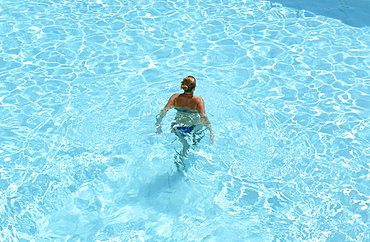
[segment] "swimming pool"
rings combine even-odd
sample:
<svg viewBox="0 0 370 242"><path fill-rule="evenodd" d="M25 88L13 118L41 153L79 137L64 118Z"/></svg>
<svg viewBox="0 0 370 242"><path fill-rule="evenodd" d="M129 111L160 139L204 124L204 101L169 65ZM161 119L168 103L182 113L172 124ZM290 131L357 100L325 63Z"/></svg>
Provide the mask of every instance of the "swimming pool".
<svg viewBox="0 0 370 242"><path fill-rule="evenodd" d="M1 80L0 205L0 241L333 241L369 241L369 162L370 148L369 116L370 96L369 27L357 28L346 25L337 20L263 1L129 1L102 0L92 1L3 1L0 10L0 76ZM170 111L164 120L164 134L155 135L154 119L172 93L178 92L181 79L189 74L198 79L196 94L205 98L208 115L217 136L213 145L205 137L186 159L188 169L184 175L178 173L173 162L175 150L180 146L169 129L175 111Z"/></svg>

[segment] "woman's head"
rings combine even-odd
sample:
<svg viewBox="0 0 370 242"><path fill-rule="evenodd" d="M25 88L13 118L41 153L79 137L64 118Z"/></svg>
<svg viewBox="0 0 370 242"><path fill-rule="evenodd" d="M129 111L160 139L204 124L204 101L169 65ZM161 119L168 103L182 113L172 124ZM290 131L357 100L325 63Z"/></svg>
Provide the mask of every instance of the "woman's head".
<svg viewBox="0 0 370 242"><path fill-rule="evenodd" d="M185 77L181 83L181 89L182 89L186 92L192 92L196 86L196 79L192 76L189 76Z"/></svg>

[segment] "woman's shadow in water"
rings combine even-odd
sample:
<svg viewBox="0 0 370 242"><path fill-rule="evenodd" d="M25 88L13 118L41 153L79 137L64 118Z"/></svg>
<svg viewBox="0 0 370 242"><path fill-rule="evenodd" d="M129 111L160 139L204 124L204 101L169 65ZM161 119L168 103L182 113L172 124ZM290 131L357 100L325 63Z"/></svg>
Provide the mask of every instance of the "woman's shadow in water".
<svg viewBox="0 0 370 242"><path fill-rule="evenodd" d="M184 193L187 194L186 190L182 189L189 179L183 173L175 172L169 172L162 174L153 176L153 178L148 182L141 185L137 188L138 192L135 197L131 197L128 202L130 204L134 204L152 208L158 212L172 213L177 214L181 203L184 203L184 199L187 199Z"/></svg>

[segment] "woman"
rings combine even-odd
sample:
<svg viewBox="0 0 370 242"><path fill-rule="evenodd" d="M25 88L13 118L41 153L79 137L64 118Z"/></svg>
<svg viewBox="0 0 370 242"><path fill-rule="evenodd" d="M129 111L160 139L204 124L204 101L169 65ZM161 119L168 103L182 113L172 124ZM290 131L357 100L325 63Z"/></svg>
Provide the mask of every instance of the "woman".
<svg viewBox="0 0 370 242"><path fill-rule="evenodd" d="M203 98L193 95L196 87L196 79L192 76L186 76L181 83L181 87L185 92L181 94L176 93L172 95L167 103L161 112L157 117L156 126L158 134L162 133L161 123L168 110L174 107L178 111L175 120L172 124L172 132L176 134L183 145L183 150L179 154L180 162L175 162L177 166L180 164L184 167L183 159L189 150L190 146L187 140L191 135L193 139L193 144L196 144L204 135L204 127L209 129L211 142L213 142L214 137L211 125L205 113L205 107Z"/></svg>

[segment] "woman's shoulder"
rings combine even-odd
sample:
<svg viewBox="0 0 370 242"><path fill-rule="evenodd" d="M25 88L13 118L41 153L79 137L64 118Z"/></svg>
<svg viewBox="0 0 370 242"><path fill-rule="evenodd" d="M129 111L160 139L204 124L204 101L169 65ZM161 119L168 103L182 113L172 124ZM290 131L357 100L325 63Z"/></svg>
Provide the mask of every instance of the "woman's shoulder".
<svg viewBox="0 0 370 242"><path fill-rule="evenodd" d="M173 95L172 93L171 99L177 98L180 94L181 93L174 93Z"/></svg>
<svg viewBox="0 0 370 242"><path fill-rule="evenodd" d="M199 96L193 96L193 100L198 101L196 102L203 101L203 98Z"/></svg>

